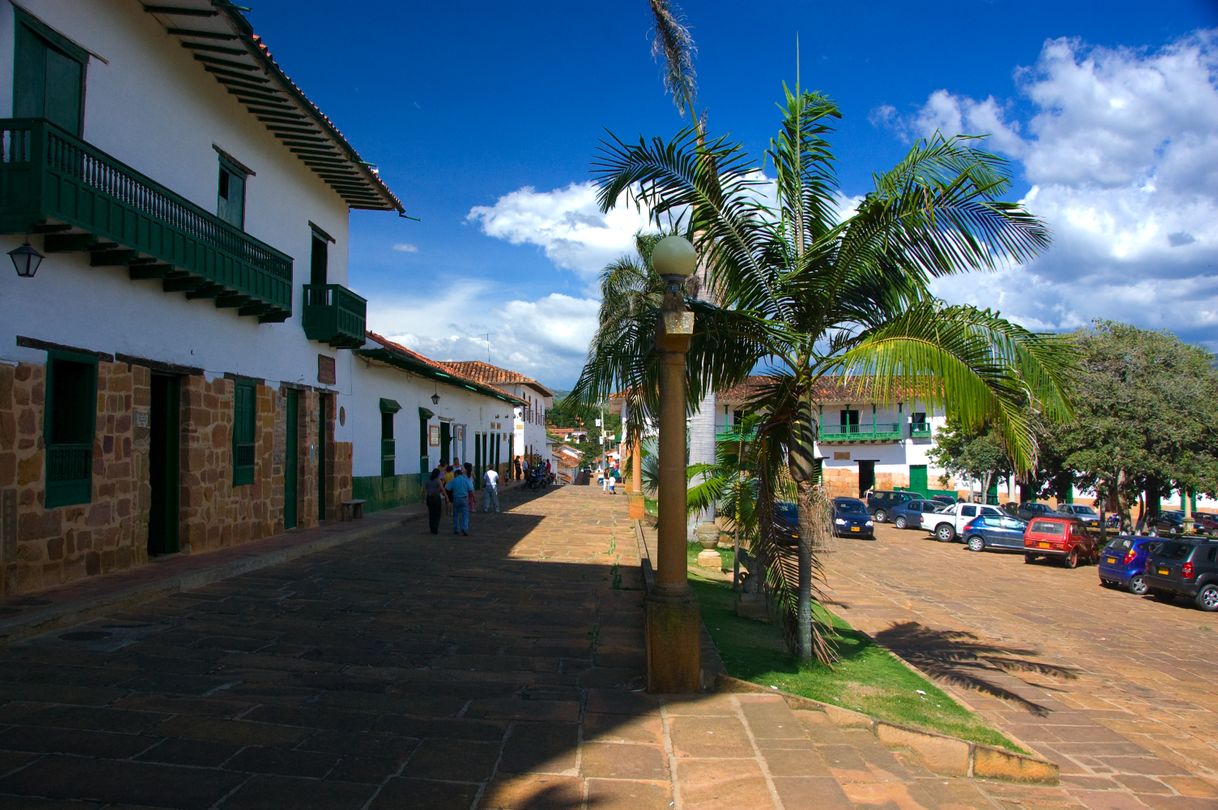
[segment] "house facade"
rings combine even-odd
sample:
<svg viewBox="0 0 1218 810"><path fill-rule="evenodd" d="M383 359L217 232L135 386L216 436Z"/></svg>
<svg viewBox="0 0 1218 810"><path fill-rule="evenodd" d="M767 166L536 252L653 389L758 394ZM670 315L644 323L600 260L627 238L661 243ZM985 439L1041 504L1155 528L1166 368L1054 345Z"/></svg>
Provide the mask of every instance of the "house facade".
<svg viewBox="0 0 1218 810"><path fill-rule="evenodd" d="M538 381L517 372L479 361L444 361L444 365L467 377L496 387L520 399L522 403L515 410L513 417L513 432L508 460L520 454L529 459L531 464L550 461L553 466L552 444L548 438L545 424L546 414L553 405L554 393Z"/></svg>
<svg viewBox="0 0 1218 810"><path fill-rule="evenodd" d="M44 256L33 278L0 271L0 594L27 592L141 564L155 554L218 549L336 516L339 503L352 495L353 352L365 344L365 301L347 287L348 212L353 208L402 213L402 205L334 126L284 73L236 7L207 0L177 0L171 5L25 0L0 6L0 64L10 66L13 80L0 82L0 251L31 249Z"/></svg>
<svg viewBox="0 0 1218 810"><path fill-rule="evenodd" d="M367 500L366 509L372 511L420 502L422 481L437 464L446 465L456 461L473 463L475 487L482 488L482 473L490 467L505 475L510 461L515 410L525 407L523 399L467 376L446 364L435 361L370 331L364 346L357 351L352 377L354 444L353 497Z"/></svg>

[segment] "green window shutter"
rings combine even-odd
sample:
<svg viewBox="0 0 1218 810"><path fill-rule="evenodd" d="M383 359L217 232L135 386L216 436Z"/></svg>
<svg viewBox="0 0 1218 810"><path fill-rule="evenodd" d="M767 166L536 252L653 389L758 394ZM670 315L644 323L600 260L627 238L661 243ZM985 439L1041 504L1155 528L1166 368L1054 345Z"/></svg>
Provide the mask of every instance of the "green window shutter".
<svg viewBox="0 0 1218 810"><path fill-rule="evenodd" d="M234 418L232 439L233 453L233 486L252 484L254 479L256 418L256 385L253 381L237 380L234 387Z"/></svg>
<svg viewBox="0 0 1218 810"><path fill-rule="evenodd" d="M381 472L382 478L392 478L395 474L395 444L393 418L398 409L388 410L384 408L384 403L391 400L381 400L382 404L381 427L381 443L382 447L381 458Z"/></svg>
<svg viewBox="0 0 1218 810"><path fill-rule="evenodd" d="M93 446L96 422L97 382L97 359L89 356L62 352L48 353L44 410L44 437L46 449L46 475L45 506L49 508L90 502Z"/></svg>
<svg viewBox="0 0 1218 810"><path fill-rule="evenodd" d="M314 285L324 285L328 283L328 241L314 229L312 236L310 274L310 283Z"/></svg>
<svg viewBox="0 0 1218 810"><path fill-rule="evenodd" d="M80 135L83 116L84 86L88 53L21 10L15 8L16 24L14 63L14 86L13 113L15 117L45 118L76 136Z"/></svg>
<svg viewBox="0 0 1218 810"><path fill-rule="evenodd" d="M237 228L244 229L244 209L247 172L235 163L221 155L219 165L217 216Z"/></svg>

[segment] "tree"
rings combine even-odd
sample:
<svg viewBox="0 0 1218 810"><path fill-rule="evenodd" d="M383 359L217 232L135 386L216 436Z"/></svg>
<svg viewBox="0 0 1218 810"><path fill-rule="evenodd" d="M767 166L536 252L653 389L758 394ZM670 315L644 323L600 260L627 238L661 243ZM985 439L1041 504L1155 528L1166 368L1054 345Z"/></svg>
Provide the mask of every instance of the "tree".
<svg viewBox="0 0 1218 810"><path fill-rule="evenodd" d="M1141 493L1153 513L1158 498L1173 488L1183 491L1218 492L1218 378L1214 354L1184 343L1169 333L1144 330L1122 323L1099 321L1092 328L1071 334L1070 343L1079 360L1080 369L1071 382L1078 411L1072 421L1049 429L1051 440L1061 450L1063 466L1074 472L1079 485L1095 490L1100 498L1114 501L1125 525L1131 525L1131 508Z"/></svg>
<svg viewBox="0 0 1218 810"><path fill-rule="evenodd" d="M935 435L935 446L928 451L929 457L950 475L961 476L980 483L983 497L987 494L995 480L1010 477L1014 472L1009 455L1000 434L989 425L977 430L969 430L956 423L950 422Z"/></svg>
<svg viewBox="0 0 1218 810"><path fill-rule="evenodd" d="M711 390L738 384L761 363L772 377L747 406L763 416L755 444L761 526L772 527L776 494L784 471L794 484L801 533L794 598L779 594L800 658L831 657L822 629L813 624L813 538L825 532L815 446L817 425L812 397L814 384L825 375L844 375L879 400L894 401L912 387L968 428L994 424L1020 470L1030 466L1036 449L1028 415L1031 408L1052 420L1070 413L1062 381L1069 362L1059 342L1012 325L991 311L941 303L929 291L933 278L1030 259L1049 243L1045 227L1018 204L999 199L1010 187L1004 161L981 150L977 138L937 136L917 143L896 167L874 177L875 186L853 213L838 221L839 195L828 136L839 111L827 97L798 89L786 91L781 125L766 154L775 178L775 205L764 203L763 175L735 143L702 137L697 126L686 127L673 138L628 143L610 135L593 166L603 211L625 200L646 206L657 226L668 220L696 244L712 301L686 297L697 324L688 358L690 406ZM605 276L600 324L573 395L592 401L614 390L632 391L635 422L658 412L658 366L654 336L659 312L650 269L629 300L629 318L609 307L614 279ZM780 555L771 530L761 532L759 555L773 561Z"/></svg>

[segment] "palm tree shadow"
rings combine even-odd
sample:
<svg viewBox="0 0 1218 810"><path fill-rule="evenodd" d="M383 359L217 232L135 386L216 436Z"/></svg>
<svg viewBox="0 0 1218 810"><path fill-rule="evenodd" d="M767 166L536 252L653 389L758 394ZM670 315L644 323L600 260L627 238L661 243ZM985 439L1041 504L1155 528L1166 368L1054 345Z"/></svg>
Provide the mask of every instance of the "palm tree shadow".
<svg viewBox="0 0 1218 810"><path fill-rule="evenodd" d="M1001 676L1029 673L1071 680L1078 677L1079 669L1036 660L1037 649L1005 647L983 642L973 633L966 631L933 629L916 622L900 622L877 634L874 640L933 678L955 686L971 689L1018 705L1037 716L1047 716L1052 710L1000 684ZM1053 687L1037 685L1049 689Z"/></svg>

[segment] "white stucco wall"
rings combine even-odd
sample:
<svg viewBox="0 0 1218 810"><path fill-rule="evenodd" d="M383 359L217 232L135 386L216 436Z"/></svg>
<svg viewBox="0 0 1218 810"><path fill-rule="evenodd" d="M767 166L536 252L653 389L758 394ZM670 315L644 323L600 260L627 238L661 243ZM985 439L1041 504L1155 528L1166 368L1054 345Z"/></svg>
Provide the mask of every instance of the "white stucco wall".
<svg viewBox="0 0 1218 810"><path fill-rule="evenodd" d="M46 353L14 346L15 335L106 352L115 352L204 369L210 376L231 373L316 386L317 354L336 357L338 405L349 407L351 353L307 340L301 327L302 287L310 279L311 220L337 240L329 246L328 273L330 283L347 283L348 209L343 200L279 142L135 1L82 2L78 0L22 0L23 9L95 55L88 63L82 138L212 213L217 209L218 146L255 172L246 183L245 232L294 257L293 316L282 324L259 324L256 318L238 316L235 309L217 309L211 300L188 301L182 292L164 293L159 281L132 281L124 268L89 267L86 253L48 254L35 279L19 279L12 271L0 274L0 360L42 362ZM0 91L0 118L12 115L13 6L0 3ZM0 237L0 251L8 251L24 240L20 235ZM337 429L337 440L350 440L352 420ZM30 241L41 248L39 236Z"/></svg>
<svg viewBox="0 0 1218 810"><path fill-rule="evenodd" d="M353 426L353 475L358 476L381 476L381 398L395 400L402 408L394 417L395 474L419 474L420 406L434 413L428 422L429 426L448 420L454 426L464 426L464 442L455 445L454 453L463 462L474 461L474 433L488 433L500 442L500 463L509 462L507 435L511 429L511 404L467 389L460 385L446 385L378 362L356 357L352 369L352 394L348 411L348 424ZM428 446L428 471L440 460L440 448ZM439 404L433 404L430 398L436 392L440 397ZM497 431L491 427L496 423L502 426Z"/></svg>

